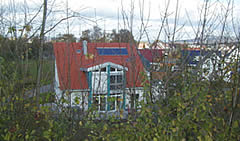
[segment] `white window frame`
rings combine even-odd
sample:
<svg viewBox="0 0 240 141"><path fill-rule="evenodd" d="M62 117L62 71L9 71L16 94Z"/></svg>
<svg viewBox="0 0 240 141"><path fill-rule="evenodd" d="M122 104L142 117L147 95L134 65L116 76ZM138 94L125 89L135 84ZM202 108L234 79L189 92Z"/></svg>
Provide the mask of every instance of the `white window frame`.
<svg viewBox="0 0 240 141"><path fill-rule="evenodd" d="M93 96L93 104L95 106L94 104L97 104L97 111L100 112L106 112L107 110L107 106L108 98L107 94L101 94ZM115 98L114 103L114 109L111 109L111 106L109 111L112 112L119 110L117 109L120 108L121 104L119 100L120 99L118 98L123 99L123 95L120 93L116 93L118 94L112 94L108 97L111 98L115 97L113 98ZM105 100L105 107L102 111L101 108L101 98L104 98ZM94 103L95 98L98 98L98 103Z"/></svg>

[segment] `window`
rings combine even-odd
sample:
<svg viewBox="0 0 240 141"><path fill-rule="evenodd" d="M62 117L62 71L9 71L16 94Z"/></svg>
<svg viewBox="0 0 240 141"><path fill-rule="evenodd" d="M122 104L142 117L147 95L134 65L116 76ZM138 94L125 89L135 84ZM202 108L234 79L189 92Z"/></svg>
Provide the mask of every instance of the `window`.
<svg viewBox="0 0 240 141"><path fill-rule="evenodd" d="M98 110L99 104L99 97L93 97L93 103L94 109Z"/></svg>
<svg viewBox="0 0 240 141"><path fill-rule="evenodd" d="M222 64L220 63L218 63L218 69L221 70L222 66L221 68Z"/></svg>
<svg viewBox="0 0 240 141"><path fill-rule="evenodd" d="M162 64L152 64L151 67L151 71L153 71L158 72L163 71L161 65Z"/></svg>
<svg viewBox="0 0 240 141"><path fill-rule="evenodd" d="M123 86L123 76L121 75L111 75L110 78L110 90L117 90L122 88Z"/></svg>
<svg viewBox="0 0 240 141"><path fill-rule="evenodd" d="M139 94L135 94L135 98L136 98L134 101L134 94L130 94L129 96L128 105L129 103L129 108L132 108L133 108L133 107L131 107L132 101L133 100L134 108L138 108L139 108L138 101L139 103Z"/></svg>
<svg viewBox="0 0 240 141"><path fill-rule="evenodd" d="M106 67L103 68L94 70L91 72L100 72L98 71L102 72L106 72Z"/></svg>
<svg viewBox="0 0 240 141"><path fill-rule="evenodd" d="M128 52L126 48L97 48L98 54L101 55L128 55Z"/></svg>
<svg viewBox="0 0 240 141"><path fill-rule="evenodd" d="M101 111L106 111L107 109L106 110L107 105L106 102L107 96L102 94L97 94L99 95L94 95L93 98L93 104L92 102L94 110Z"/></svg>
<svg viewBox="0 0 240 141"><path fill-rule="evenodd" d="M117 96L117 108L120 109L121 107L121 105L120 105L123 100L124 99L120 97L122 96Z"/></svg>
<svg viewBox="0 0 240 141"><path fill-rule="evenodd" d="M111 94L109 98L109 101L110 111L117 110L121 108L121 102L123 101L122 97L120 93L114 93L116 94Z"/></svg>
<svg viewBox="0 0 240 141"><path fill-rule="evenodd" d="M122 75L117 75L117 83L122 83Z"/></svg>
<svg viewBox="0 0 240 141"><path fill-rule="evenodd" d="M120 93L114 93L116 94L112 94L108 97L106 94L102 94L94 95L93 98L93 103L94 109L98 111L103 112L107 111L108 105L109 103L109 109L110 111L114 111L120 108L121 104L122 100L123 101L122 97Z"/></svg>
<svg viewBox="0 0 240 141"><path fill-rule="evenodd" d="M116 97L109 97L108 103L109 101L110 110L115 110L115 105Z"/></svg>
<svg viewBox="0 0 240 141"><path fill-rule="evenodd" d="M121 72L123 70L120 69L111 67L110 70L112 72L117 72L115 71Z"/></svg>
<svg viewBox="0 0 240 141"><path fill-rule="evenodd" d="M102 67L100 71L102 72L106 72L106 67L103 68Z"/></svg>
<svg viewBox="0 0 240 141"><path fill-rule="evenodd" d="M81 51L82 50L78 49L76 51L77 54L81 53Z"/></svg>
<svg viewBox="0 0 240 141"><path fill-rule="evenodd" d="M110 71L115 71L115 68L112 68L111 66Z"/></svg>
<svg viewBox="0 0 240 141"><path fill-rule="evenodd" d="M100 96L100 111L105 111L106 109L106 96Z"/></svg>

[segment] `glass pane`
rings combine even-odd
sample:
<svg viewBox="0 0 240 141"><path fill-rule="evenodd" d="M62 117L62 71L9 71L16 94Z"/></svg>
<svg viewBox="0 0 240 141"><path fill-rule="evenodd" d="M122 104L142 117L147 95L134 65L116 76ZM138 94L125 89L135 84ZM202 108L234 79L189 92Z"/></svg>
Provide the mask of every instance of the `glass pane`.
<svg viewBox="0 0 240 141"><path fill-rule="evenodd" d="M120 97L122 96L117 96L117 108L120 109L121 107L120 108L121 104L120 106L121 101L122 101L124 100Z"/></svg>
<svg viewBox="0 0 240 141"><path fill-rule="evenodd" d="M111 66L110 71L115 71L115 68L112 68Z"/></svg>
<svg viewBox="0 0 240 141"><path fill-rule="evenodd" d="M101 98L100 105L100 111L105 111L106 109L106 97L102 96L101 96L100 100Z"/></svg>
<svg viewBox="0 0 240 141"><path fill-rule="evenodd" d="M122 89L122 84L118 84L120 85L116 85L115 88L116 89Z"/></svg>
<svg viewBox="0 0 240 141"><path fill-rule="evenodd" d="M78 49L76 50L77 54L81 53L81 51L82 50Z"/></svg>
<svg viewBox="0 0 240 141"><path fill-rule="evenodd" d="M117 78L114 77L117 77L113 75L111 76L110 77L110 81L111 85L113 83L115 83L115 79Z"/></svg>
<svg viewBox="0 0 240 141"><path fill-rule="evenodd" d="M115 90L116 88L116 86L114 85L110 85L110 90Z"/></svg>
<svg viewBox="0 0 240 141"><path fill-rule="evenodd" d="M106 67L102 68L101 67L101 72L106 72Z"/></svg>
<svg viewBox="0 0 240 141"><path fill-rule="evenodd" d="M136 101L139 101L139 94L136 94Z"/></svg>
<svg viewBox="0 0 240 141"><path fill-rule="evenodd" d="M109 97L109 100L110 110L115 110L115 102L116 98L114 97Z"/></svg>
<svg viewBox="0 0 240 141"><path fill-rule="evenodd" d="M118 75L117 78L117 83L122 83L122 79L123 79L122 75Z"/></svg>
<svg viewBox="0 0 240 141"><path fill-rule="evenodd" d="M93 103L94 109L98 110L99 102L99 98L97 97L93 97Z"/></svg>

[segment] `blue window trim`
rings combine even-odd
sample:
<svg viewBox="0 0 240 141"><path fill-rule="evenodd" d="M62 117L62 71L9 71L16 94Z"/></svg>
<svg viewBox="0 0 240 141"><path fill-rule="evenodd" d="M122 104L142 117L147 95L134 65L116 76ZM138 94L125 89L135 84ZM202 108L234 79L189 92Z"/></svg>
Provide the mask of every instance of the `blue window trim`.
<svg viewBox="0 0 240 141"><path fill-rule="evenodd" d="M92 72L88 72L88 82L90 93L89 91L88 102L88 108L92 107L91 106L92 100Z"/></svg>
<svg viewBox="0 0 240 141"><path fill-rule="evenodd" d="M110 104L108 100L109 100L110 94L110 65L108 65L107 68L107 111L111 110L110 109Z"/></svg>

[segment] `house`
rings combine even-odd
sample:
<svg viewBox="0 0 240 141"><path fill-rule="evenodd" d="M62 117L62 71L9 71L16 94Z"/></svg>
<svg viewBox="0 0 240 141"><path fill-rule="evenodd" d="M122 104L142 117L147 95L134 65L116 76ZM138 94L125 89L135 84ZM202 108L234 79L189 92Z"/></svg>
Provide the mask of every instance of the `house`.
<svg viewBox="0 0 240 141"><path fill-rule="evenodd" d="M136 108L136 102L142 100L143 100L143 89L141 72L144 72L144 68L136 49L134 46L127 43L88 43L84 40L83 43L68 43L60 42L54 43L54 51L56 60L55 65L55 78L56 82L55 87L56 94L59 101L64 98L68 101L62 105L74 107L78 106L82 109L87 110L92 107L96 108L97 111L102 112L114 112L120 109L124 109L124 110Z"/></svg>
<svg viewBox="0 0 240 141"><path fill-rule="evenodd" d="M160 63L163 59L162 60L163 54L163 50L159 49L140 49L138 50L141 56L141 58L145 67L148 72L152 71L157 72L161 69L158 67Z"/></svg>
<svg viewBox="0 0 240 141"><path fill-rule="evenodd" d="M161 49L139 49L139 52L144 65L146 70L147 70L148 74L151 72L153 76L154 79L162 79L164 75L165 75L167 70L166 71L166 66L167 66L172 69L171 70L171 71L175 71L176 69L176 63L179 58L180 58L179 55L174 54L170 52L167 56L165 53L165 50Z"/></svg>
<svg viewBox="0 0 240 141"><path fill-rule="evenodd" d="M239 55L240 55L238 46L233 43L231 44L223 44L219 45L219 49L222 53L223 54L221 60L222 58L221 62L223 62L222 65L224 69L222 71L224 76L224 80L228 82L230 82L232 78L232 76L235 72L236 73L240 74L240 65L237 66L237 73L236 70L235 71L236 67L235 65L240 63L236 63L239 62Z"/></svg>
<svg viewBox="0 0 240 141"><path fill-rule="evenodd" d="M140 55L149 79L150 80L151 92L152 95L151 98L153 102L157 100L161 97L163 97L165 96L164 91L162 80L165 75L166 77L166 73L163 66L166 65L166 61L165 63L163 54L164 50L160 49L140 49L138 50Z"/></svg>
<svg viewBox="0 0 240 141"><path fill-rule="evenodd" d="M143 49L155 49L164 51L165 50L169 50L170 49L170 45L167 43L157 40L155 41L154 42L150 44L149 42L140 42L138 46L139 51L140 50Z"/></svg>
<svg viewBox="0 0 240 141"><path fill-rule="evenodd" d="M182 49L181 52L181 62L187 65L188 66L190 66L195 67L198 63L200 59L201 54L204 55L202 54L206 54L206 52L202 53L200 49L201 48L184 48L186 49Z"/></svg>
<svg viewBox="0 0 240 141"><path fill-rule="evenodd" d="M216 75L220 76L220 70L222 70L224 66L224 64L221 64L221 52L216 50L208 50L197 48L187 48L182 50L181 51L181 62L187 65L188 67L193 68L197 66L200 62L202 59L202 63L200 64L202 69L202 77L209 80L211 79L212 80Z"/></svg>

